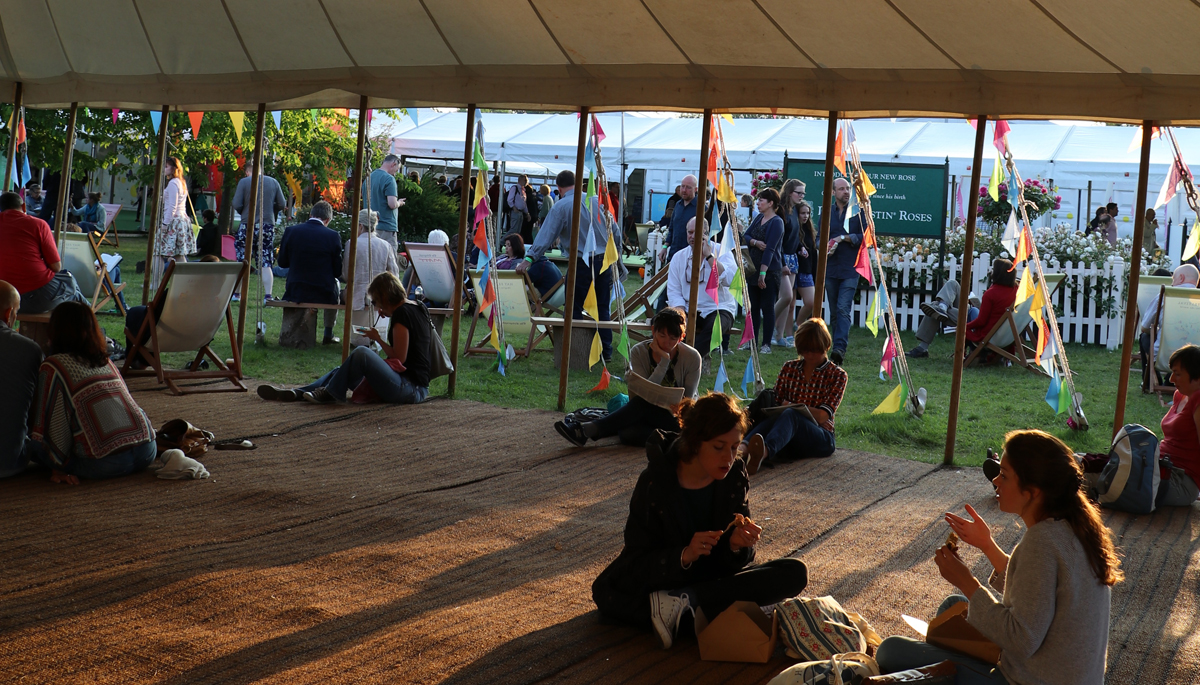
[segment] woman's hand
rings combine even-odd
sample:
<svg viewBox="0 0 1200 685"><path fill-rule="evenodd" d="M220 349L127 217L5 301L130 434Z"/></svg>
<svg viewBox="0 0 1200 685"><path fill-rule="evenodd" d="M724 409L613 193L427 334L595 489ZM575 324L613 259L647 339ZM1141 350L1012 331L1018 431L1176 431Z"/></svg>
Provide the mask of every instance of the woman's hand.
<svg viewBox="0 0 1200 685"><path fill-rule="evenodd" d="M762 528L748 519L745 524L735 528L729 539L730 550L734 553L738 553L743 549L754 546L760 538Z"/></svg>
<svg viewBox="0 0 1200 685"><path fill-rule="evenodd" d="M366 338L374 342L381 343L385 342L377 329L373 327L369 327L361 334Z"/></svg>
<svg viewBox="0 0 1200 685"><path fill-rule="evenodd" d="M718 542L723 533L720 531L699 531L694 534L691 543L683 551L681 560L684 565L690 565L696 561L699 557L711 554L713 548Z"/></svg>
<svg viewBox="0 0 1200 685"><path fill-rule="evenodd" d="M995 546L990 527L971 505L967 504L966 509L972 520L968 520L949 512L945 513L945 519L957 536L965 543L982 550Z"/></svg>
<svg viewBox="0 0 1200 685"><path fill-rule="evenodd" d="M765 274L760 274L758 280L757 287L764 290L766 285L765 280Z"/></svg>
<svg viewBox="0 0 1200 685"><path fill-rule="evenodd" d="M801 257L808 258L809 254L806 248L802 246L801 249L800 253Z"/></svg>
<svg viewBox="0 0 1200 685"><path fill-rule="evenodd" d="M935 562L939 569L940 575L963 593L969 600L981 585L958 555L944 544L935 554Z"/></svg>

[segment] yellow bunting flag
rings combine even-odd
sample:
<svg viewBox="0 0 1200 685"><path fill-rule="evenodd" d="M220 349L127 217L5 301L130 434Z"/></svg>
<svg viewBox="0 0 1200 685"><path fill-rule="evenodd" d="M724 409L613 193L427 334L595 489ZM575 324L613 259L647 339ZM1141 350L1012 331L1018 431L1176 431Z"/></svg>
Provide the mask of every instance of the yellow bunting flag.
<svg viewBox="0 0 1200 685"><path fill-rule="evenodd" d="M237 141L241 139L244 126L245 112L229 112L229 116L236 135Z"/></svg>
<svg viewBox="0 0 1200 685"><path fill-rule="evenodd" d="M1040 359L1046 347L1047 337L1046 325L1043 318L1040 314L1034 320L1038 330L1036 354L1036 358Z"/></svg>
<svg viewBox="0 0 1200 685"><path fill-rule="evenodd" d="M1015 259L1014 260L1014 269L1016 264L1025 261L1030 257L1032 250L1031 246L1032 242L1029 231L1029 227L1026 225L1022 227L1020 236L1017 242Z"/></svg>
<svg viewBox="0 0 1200 685"><path fill-rule="evenodd" d="M999 202L999 186L1004 174L1001 158L997 156L989 183L988 190L988 194L994 202Z"/></svg>
<svg viewBox="0 0 1200 685"><path fill-rule="evenodd" d="M494 324L491 329L490 339L490 343L492 347L498 351L500 351L500 345L498 335L498 321L497 324Z"/></svg>
<svg viewBox="0 0 1200 685"><path fill-rule="evenodd" d="M1182 261L1187 261L1197 254L1200 249L1200 228L1194 222L1190 236L1181 258Z"/></svg>
<svg viewBox="0 0 1200 685"><path fill-rule="evenodd" d="M589 359L589 370L601 359L602 347L598 329L594 334L594 335L590 350Z"/></svg>
<svg viewBox="0 0 1200 685"><path fill-rule="evenodd" d="M722 113L719 115L731 124L731 125L735 125L734 119L730 113Z"/></svg>
<svg viewBox="0 0 1200 685"><path fill-rule="evenodd" d="M899 412L903 405L904 399L903 384L898 384L890 394L873 410L872 414L893 413Z"/></svg>
<svg viewBox="0 0 1200 685"><path fill-rule="evenodd" d="M718 185L717 194L717 199L722 202L731 203L738 202L734 189L729 181L728 174L722 174Z"/></svg>
<svg viewBox="0 0 1200 685"><path fill-rule="evenodd" d="M602 271L606 270L618 260L619 256L615 244L612 232L610 230L603 258L602 265Z"/></svg>
<svg viewBox="0 0 1200 685"><path fill-rule="evenodd" d="M1019 284L1014 305L1019 305L1032 296L1036 288L1036 277L1031 268L1027 269Z"/></svg>
<svg viewBox="0 0 1200 685"><path fill-rule="evenodd" d="M285 178L289 189L293 195L298 200L302 197L303 193L300 185L296 178L289 172L285 172Z"/></svg>
<svg viewBox="0 0 1200 685"><path fill-rule="evenodd" d="M876 189L871 182L868 175L864 171L862 174L863 186L864 190L868 197L877 193Z"/></svg>
<svg viewBox="0 0 1200 685"><path fill-rule="evenodd" d="M475 187L475 197L474 206L477 207L487 199L488 195L488 189L486 179L484 172L480 170L477 175Z"/></svg>
<svg viewBox="0 0 1200 685"><path fill-rule="evenodd" d="M867 315L866 326L872 333L874 337L877 337L879 329L878 325L880 312L880 291L877 289L871 303L869 311Z"/></svg>
<svg viewBox="0 0 1200 685"><path fill-rule="evenodd" d="M590 315L592 319L597 321L599 320L598 309L598 304L594 281L589 284L589 290L584 302L583 309Z"/></svg>

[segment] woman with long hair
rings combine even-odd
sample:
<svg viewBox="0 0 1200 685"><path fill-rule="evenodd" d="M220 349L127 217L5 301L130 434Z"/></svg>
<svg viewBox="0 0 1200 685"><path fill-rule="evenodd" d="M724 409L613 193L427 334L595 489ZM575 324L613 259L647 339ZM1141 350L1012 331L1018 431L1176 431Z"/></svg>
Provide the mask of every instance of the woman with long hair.
<svg viewBox="0 0 1200 685"><path fill-rule="evenodd" d="M753 344L760 345L759 354L771 353L770 339L775 327L775 304L778 298L782 268L781 246L784 230L784 222L778 215L782 208L779 193L771 187L758 192L757 205L759 212L745 233L745 243L749 248L749 255L753 272L747 274L751 314L755 339Z"/></svg>
<svg viewBox="0 0 1200 685"><path fill-rule="evenodd" d="M151 291L157 290L168 260L174 259L178 262L187 262L187 255L196 252L195 235L192 228L193 224L187 212L188 192L183 175L182 163L175 157L168 157L164 166L161 221L155 236L154 258L151 267Z"/></svg>
<svg viewBox="0 0 1200 685"><path fill-rule="evenodd" d="M80 478L97 479L121 476L145 469L156 458L155 432L145 414L133 399L119 372L109 359L105 337L91 308L83 303L69 302L56 306L49 319L51 354L42 362L31 418L31 437L36 444L31 451L33 460L51 469L53 482L78 484Z"/></svg>
<svg viewBox="0 0 1200 685"><path fill-rule="evenodd" d="M890 673L951 659L958 667L957 683L1052 683L1063 685L1104 683L1109 629L1111 587L1123 579L1117 552L1096 506L1085 496L1083 473L1071 449L1059 439L1038 429L1008 432L998 475L993 481L1000 511L1020 516L1027 531L1009 556L997 544L986 521L968 504L969 520L948 512L944 518L963 543L982 550L994 569L988 583L1002 594L998 599L979 582L951 544L941 547L934 558L942 576L960 591L945 601L938 614L959 602L968 602L967 622L1002 650L998 667L930 644L903 637L888 637L876 652L881 671Z"/></svg>
<svg viewBox="0 0 1200 685"><path fill-rule="evenodd" d="M775 326L772 332L772 344L783 346L792 346L796 298L795 287L795 278L799 269L798 254L800 247L801 230L798 211L803 202L805 191L805 184L797 179L789 179L784 183L781 193L781 210L780 215L784 222L784 231L781 244L782 267L778 297L774 308Z"/></svg>
<svg viewBox="0 0 1200 685"><path fill-rule="evenodd" d="M807 568L799 559L783 558L750 567L762 529L749 518L747 473L736 451L749 422L736 399L717 393L709 393L698 400L684 399L675 411L682 427L679 433L655 433L647 444L648 466L641 474L633 492L624 533L624 548L592 584L593 599L604 619L640 626L652 626L665 648L671 647L682 623L701 613L710 622L735 601L752 601L765 606L798 595L807 584Z"/></svg>
<svg viewBox="0 0 1200 685"><path fill-rule="evenodd" d="M369 347L357 347L341 366L335 368L311 384L294 389L278 389L269 385L259 385L256 393L265 400L290 402L302 399L315 404L345 403L347 391L354 391L355 401L359 401L360 393L369 398L395 404L411 404L423 402L427 398L431 366L432 325L424 305L410 300L398 277L389 271L375 275L366 292L379 315L390 319L386 341L376 328L359 328L357 333L379 345L387 358L382 358ZM358 388L364 381L368 384L370 394Z"/></svg>
<svg viewBox="0 0 1200 685"><path fill-rule="evenodd" d="M802 304L799 314L796 320L801 323L814 316L815 306L815 277L817 261L816 230L812 221L812 206L806 202L802 202L797 205L797 212L800 225L800 245L797 256L797 268L795 283L797 298ZM818 317L820 312L816 311Z"/></svg>

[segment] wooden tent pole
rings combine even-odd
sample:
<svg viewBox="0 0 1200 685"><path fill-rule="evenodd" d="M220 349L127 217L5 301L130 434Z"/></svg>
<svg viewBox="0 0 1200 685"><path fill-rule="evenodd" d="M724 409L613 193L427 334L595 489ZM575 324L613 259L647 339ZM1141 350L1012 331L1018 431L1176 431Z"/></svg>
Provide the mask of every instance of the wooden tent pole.
<svg viewBox="0 0 1200 685"><path fill-rule="evenodd" d="M702 247L708 239L708 230L701 230L706 205L708 181L707 171L709 163L710 142L712 119L712 109L705 109L702 130L702 145L697 190L695 228L692 249L692 277L690 286L689 305L687 316L686 343L694 347L697 326L699 281ZM708 349L701 352L702 357L707 355ZM714 325L720 326L719 315Z"/></svg>
<svg viewBox="0 0 1200 685"><path fill-rule="evenodd" d="M342 358L343 364L349 355L352 326L352 314L355 301L354 292L357 246L359 230L358 216L362 206L362 188L365 181L363 177L364 152L367 135L367 124L368 98L364 94L360 99L356 154L352 179L354 184L351 190L352 201L350 207L351 234L347 243L346 251L348 255L343 259L348 259L347 270L348 274L345 293L345 305L342 346ZM370 243L368 239L368 255L370 250Z"/></svg>
<svg viewBox="0 0 1200 685"><path fill-rule="evenodd" d="M258 107L252 163L253 165L248 202L249 211L241 218L241 225L245 227L244 257L243 262L246 267L243 272L238 318L237 343L240 350L244 349L244 338L247 303L249 296L249 279L251 256L256 248L255 241L256 232L255 227L258 219L260 201L258 196L259 182L262 173L264 130L264 122L266 115L266 103L260 103ZM260 268L266 268L260 255L258 259Z"/></svg>
<svg viewBox="0 0 1200 685"><path fill-rule="evenodd" d="M78 103L73 101L70 111L63 156L62 168L60 178L59 194L55 214L55 243L61 243L61 237L65 223L65 215L70 205L70 183L78 110Z"/></svg>
<svg viewBox="0 0 1200 685"><path fill-rule="evenodd" d="M456 261L456 280L452 305L452 322L450 355L454 369L449 375L447 391L448 396L453 397L456 390L462 300L465 278L469 203L471 199L470 192L473 174L473 148L475 124L476 104L469 104L467 108L467 118L464 145L462 180L460 188L460 206Z"/></svg>
<svg viewBox="0 0 1200 685"><path fill-rule="evenodd" d="M1137 319L1137 298L1146 210L1150 151L1153 123L1146 119L1142 125L1142 141L1134 221L1134 232L1128 284L1128 293L1125 314L1125 327L1122 344L1121 368L1118 379L1118 392L1113 423L1113 438L1123 426L1133 345L1136 345Z"/></svg>
<svg viewBox="0 0 1200 685"><path fill-rule="evenodd" d="M973 254L974 249L981 166L987 119L986 115L981 115L977 121L975 142L968 207L966 213L966 236L959 281L962 293L969 293L972 281ZM965 306L967 298L965 294L960 294L956 327L951 390L944 458L944 464L949 465L953 463L966 338L967 316L969 307Z"/></svg>
<svg viewBox="0 0 1200 685"><path fill-rule="evenodd" d="M149 292L153 261L159 257L154 254L154 247L159 226L162 203L161 198L163 186L162 178L165 164L169 123L169 107L164 105L161 111L162 115L159 128L159 137L154 180L146 199L153 202L155 210L150 216L151 220L147 233L147 242L145 268L142 290L142 305L149 306L151 293ZM146 214L143 206L143 221Z"/></svg>
<svg viewBox="0 0 1200 685"><path fill-rule="evenodd" d="M820 238L817 245L818 251L817 268L814 285L814 300L812 318L822 318L826 267L828 254L828 243L830 231L830 209L832 205L832 184L833 180L835 147L837 135L838 115L837 111L830 111L828 118L827 143L820 224ZM831 319L836 316L836 311L831 307Z"/></svg>
<svg viewBox="0 0 1200 685"><path fill-rule="evenodd" d="M4 170L3 185L0 191L9 191L12 178L12 172L16 157L17 139L17 131L20 125L20 114L23 98L23 82L16 82L14 93L14 107L11 121L12 125L9 130L9 138L6 158L7 162Z"/></svg>
<svg viewBox="0 0 1200 685"><path fill-rule="evenodd" d="M580 110L575 177L575 183L572 201L572 218L570 244L567 261L566 289L564 311L564 322L560 352L560 383L557 407L560 412L565 410L567 387L571 355L571 340L575 295L575 284L579 258L577 254L579 247L579 232L582 196L581 185L583 177L585 149L589 111L588 106L582 106Z"/></svg>

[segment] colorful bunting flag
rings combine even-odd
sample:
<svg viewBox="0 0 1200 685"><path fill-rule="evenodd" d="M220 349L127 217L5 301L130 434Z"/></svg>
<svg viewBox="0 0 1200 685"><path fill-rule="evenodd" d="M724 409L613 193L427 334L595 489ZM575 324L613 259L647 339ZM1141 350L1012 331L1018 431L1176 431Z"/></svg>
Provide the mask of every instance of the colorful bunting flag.
<svg viewBox="0 0 1200 685"><path fill-rule="evenodd" d="M743 396L749 396L748 385L755 383L755 375L753 365L753 355L748 360L747 365L743 376L742 385Z"/></svg>
<svg viewBox="0 0 1200 685"><path fill-rule="evenodd" d="M598 329L594 334L589 355L589 369L593 367L596 363L600 361L602 354L602 346Z"/></svg>
<svg viewBox="0 0 1200 685"><path fill-rule="evenodd" d="M725 384L728 382L728 378L723 358L722 358L715 378L713 391L719 393L723 393Z"/></svg>
<svg viewBox="0 0 1200 685"><path fill-rule="evenodd" d="M499 326L495 324L494 320L491 327L489 344L497 351L502 366L503 359L498 334L498 330ZM491 287L490 280L488 284L489 290ZM496 317L497 320L500 317Z"/></svg>
<svg viewBox="0 0 1200 685"><path fill-rule="evenodd" d="M1010 125L1004 120L997 120L995 124L993 145L1002 156L1008 149L1007 135L1011 130Z"/></svg>
<svg viewBox="0 0 1200 685"><path fill-rule="evenodd" d="M744 309L748 310L749 306L747 302L745 302L743 295L743 279L741 275L741 271L740 269L735 272L730 289L733 301L744 305Z"/></svg>
<svg viewBox="0 0 1200 685"><path fill-rule="evenodd" d="M271 115L276 127L277 131L281 132L282 111L272 111Z"/></svg>
<svg viewBox="0 0 1200 685"><path fill-rule="evenodd" d="M507 344L505 352L505 357L507 361L515 360L516 355L515 350L511 344Z"/></svg>
<svg viewBox="0 0 1200 685"><path fill-rule="evenodd" d="M1021 230L1019 239L1016 246L1016 251L1014 261L1014 270L1017 263L1025 261L1029 258L1032 252L1032 240L1028 226L1024 226Z"/></svg>
<svg viewBox="0 0 1200 685"><path fill-rule="evenodd" d="M714 263L709 270L710 271L705 288L706 294L715 302L717 302L719 290L718 273L718 269L714 259Z"/></svg>
<svg viewBox="0 0 1200 685"><path fill-rule="evenodd" d="M869 253L870 246L865 238L860 244L855 264L855 271L870 283L873 284L873 276Z"/></svg>
<svg viewBox="0 0 1200 685"><path fill-rule="evenodd" d="M874 195L877 191L871 182L868 175L864 171L861 176L863 183L864 191L869 197Z"/></svg>
<svg viewBox="0 0 1200 685"><path fill-rule="evenodd" d="M1141 126L1135 127L1134 135L1127 152L1133 152L1141 147L1143 138L1143 130ZM1152 127L1151 140L1159 138L1161 132L1158 126Z"/></svg>
<svg viewBox="0 0 1200 685"><path fill-rule="evenodd" d="M602 373L599 382L587 392L592 393L602 391L608 389L611 381L611 375L606 367L602 367Z"/></svg>
<svg viewBox="0 0 1200 685"><path fill-rule="evenodd" d="M1181 261L1187 261L1196 255L1200 250L1200 226L1200 222L1193 222L1189 239L1181 257Z"/></svg>
<svg viewBox="0 0 1200 685"><path fill-rule="evenodd" d="M1044 399L1057 414L1060 405L1058 400L1060 392L1061 382L1056 369L1051 377L1049 387Z"/></svg>
<svg viewBox="0 0 1200 685"><path fill-rule="evenodd" d="M1020 232L1015 207L1010 211L1010 215L1001 238L1001 242L1004 248L1011 254L1015 253ZM1016 264L1014 263L1014 269Z"/></svg>
<svg viewBox="0 0 1200 685"><path fill-rule="evenodd" d="M488 240L486 232L486 222L479 220L476 226L476 230L473 239L473 244L478 247L482 255L490 255Z"/></svg>
<svg viewBox="0 0 1200 685"><path fill-rule="evenodd" d="M885 380L885 372L888 380L891 378L894 360L897 355L897 351L894 339L889 332L883 348L879 374L880 380Z"/></svg>
<svg viewBox="0 0 1200 685"><path fill-rule="evenodd" d="M152 124L153 131L156 135L158 133L161 122L162 116L162 111L153 110L149 112Z"/></svg>
<svg viewBox="0 0 1200 685"><path fill-rule="evenodd" d="M192 134L193 140L198 140L200 130L204 114L203 112L189 112L188 117L191 124Z"/></svg>
<svg viewBox="0 0 1200 685"><path fill-rule="evenodd" d="M285 172L285 178L287 185L293 196L298 201L303 195L301 187L297 179L289 172Z"/></svg>
<svg viewBox="0 0 1200 685"><path fill-rule="evenodd" d="M119 108L113 108L112 111L112 123L117 123L118 116L120 111Z"/></svg>
<svg viewBox="0 0 1200 685"><path fill-rule="evenodd" d="M900 382L893 390L872 412L872 414L895 413L899 412L907 399L907 391L902 378Z"/></svg>
<svg viewBox="0 0 1200 685"><path fill-rule="evenodd" d="M723 342L723 334L719 313L714 322L709 350L705 351L705 353L719 349Z"/></svg>
<svg viewBox="0 0 1200 685"><path fill-rule="evenodd" d="M730 181L727 174L722 174L717 187L717 199L722 202L731 203L736 203L737 199L736 194Z"/></svg>
<svg viewBox="0 0 1200 685"><path fill-rule="evenodd" d="M846 174L846 158L843 134L844 127L839 127L834 148L834 166L844 177Z"/></svg>
<svg viewBox="0 0 1200 685"><path fill-rule="evenodd" d="M1014 303L1014 307L1022 303L1030 297L1031 297L1035 289L1035 285L1036 277L1032 269L1027 269L1019 284Z"/></svg>
<svg viewBox="0 0 1200 685"><path fill-rule="evenodd" d="M236 139L239 141L241 140L244 127L245 112L229 112L229 116L236 135Z"/></svg>
<svg viewBox="0 0 1200 685"><path fill-rule="evenodd" d="M506 377L506 374L503 355L498 352L497 361L497 369L500 374L501 375ZM494 334L494 328L493 331Z"/></svg>
<svg viewBox="0 0 1200 685"><path fill-rule="evenodd" d="M627 361L629 358L629 340L627 328L623 325L621 327L621 334L617 344L617 350Z"/></svg>
<svg viewBox="0 0 1200 685"><path fill-rule="evenodd" d="M602 272L608 269L612 264L616 263L619 257L612 232L610 230L608 237L601 268Z"/></svg>
<svg viewBox="0 0 1200 685"><path fill-rule="evenodd" d="M1003 164L999 155L995 160L993 169L988 188L988 194L995 203L1000 201L999 185L1004 175L1003 168Z"/></svg>
<svg viewBox="0 0 1200 685"><path fill-rule="evenodd" d="M747 313L744 322L745 323L743 335L739 343L739 347L754 340L754 330L751 316Z"/></svg>
<svg viewBox="0 0 1200 685"><path fill-rule="evenodd" d="M485 157L482 144L477 138L474 144L474 163L476 167L481 173L487 170L488 166Z"/></svg>
<svg viewBox="0 0 1200 685"><path fill-rule="evenodd" d="M599 321L598 308L598 301L595 289L594 279L589 285L588 292L585 298L583 308L593 320Z"/></svg>
<svg viewBox="0 0 1200 685"><path fill-rule="evenodd" d="M1068 411L1071 405L1070 390L1069 384L1065 382L1060 382L1058 398L1058 404L1056 414L1061 414Z"/></svg>
<svg viewBox="0 0 1200 685"><path fill-rule="evenodd" d="M882 288L882 284L876 290L867 315L866 326L872 333L873 337L877 337L879 332L880 304L880 299Z"/></svg>

